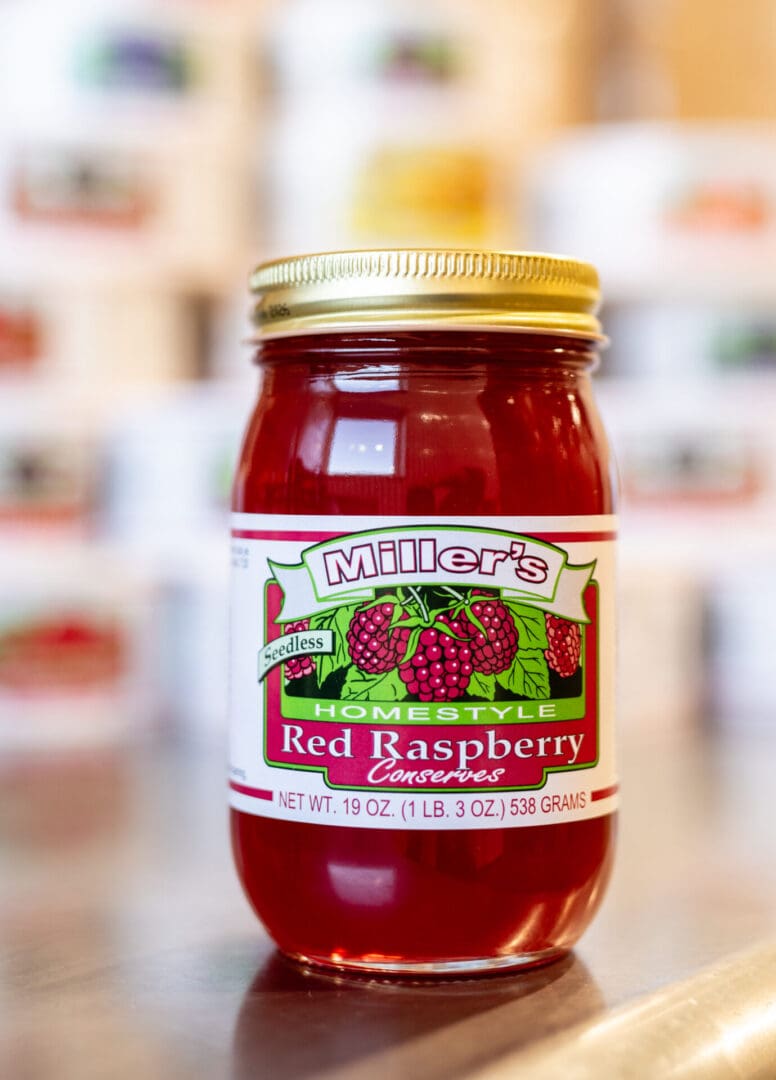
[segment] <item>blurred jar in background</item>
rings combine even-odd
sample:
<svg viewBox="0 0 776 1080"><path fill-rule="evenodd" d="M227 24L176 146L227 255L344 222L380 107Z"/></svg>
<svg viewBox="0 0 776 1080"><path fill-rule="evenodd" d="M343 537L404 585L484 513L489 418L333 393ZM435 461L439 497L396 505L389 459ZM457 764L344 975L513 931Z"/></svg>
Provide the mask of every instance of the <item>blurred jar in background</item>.
<svg viewBox="0 0 776 1080"><path fill-rule="evenodd" d="M476 5L458 0L430 0L421 4L400 0L370 5L357 0L291 0L279 8L270 33L269 52L275 87L275 108L266 148L267 247L271 254L378 245L431 244L474 247L516 239L515 174L522 149L560 122L591 117L592 90L591 57L598 3L581 5L577 0L518 1L488 0Z"/></svg>
<svg viewBox="0 0 776 1080"><path fill-rule="evenodd" d="M13 263L39 273L42 266L74 265L80 281L156 282L164 287L217 288L238 267L246 226L248 178L246 145L250 76L247 44L235 12L193 4L112 3L108 0L61 0L54 10L48 0L27 0L4 13L0 49L0 249L13 252Z"/></svg>
<svg viewBox="0 0 776 1080"><path fill-rule="evenodd" d="M22 543L4 541L0 547L0 750L5 754L21 751L104 746L138 736L149 723L150 663L150 595L147 585L115 554L94 545L51 543L42 537Z"/></svg>
<svg viewBox="0 0 776 1080"><path fill-rule="evenodd" d="M48 537L85 537L89 532L96 500L95 433L89 431L83 415L71 398L63 409L63 398L58 400L39 383L15 381L2 385L0 396L0 544L9 537L17 540L39 536L44 529Z"/></svg>
<svg viewBox="0 0 776 1080"><path fill-rule="evenodd" d="M473 245L487 242L504 223L507 205L496 154L482 121L482 99L478 93L476 39L470 32L465 10L459 5L392 0L384 4L365 4L357 0L292 0L279 9L269 57L276 83L277 109L269 138L267 179L269 247L274 252L299 252L334 246L367 246L381 241Z"/></svg>
<svg viewBox="0 0 776 1080"><path fill-rule="evenodd" d="M196 365L196 322L191 309L170 290L149 283L84 281L64 273L67 262L61 266L54 260L34 274L30 268L16 273L0 265L0 387L15 394L27 389L41 401L48 401L52 409L61 410L62 395L88 413L92 424L106 417L113 402L121 402L148 385L167 384L192 375Z"/></svg>
<svg viewBox="0 0 776 1080"><path fill-rule="evenodd" d="M531 180L532 242L550 251L568 245L598 263L610 302L688 299L707 301L709 309L718 299L735 300L771 299L773 254L776 249L776 136L767 125L724 125L636 124L582 129L556 140L539 159Z"/></svg>
<svg viewBox="0 0 776 1080"><path fill-rule="evenodd" d="M158 646L154 668L158 709L167 723L188 738L208 738L225 730L228 561L223 539L227 521L233 466L252 401L239 387L191 384L130 403L115 419L104 443L105 490L98 517L101 534L128 560L144 568L155 584L155 628Z"/></svg>

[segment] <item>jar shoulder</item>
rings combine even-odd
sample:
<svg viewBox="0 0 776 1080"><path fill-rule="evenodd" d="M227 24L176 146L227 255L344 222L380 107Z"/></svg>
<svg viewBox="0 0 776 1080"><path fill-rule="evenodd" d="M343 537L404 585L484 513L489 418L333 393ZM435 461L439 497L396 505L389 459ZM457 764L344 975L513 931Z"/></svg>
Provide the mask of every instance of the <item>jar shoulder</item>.
<svg viewBox="0 0 776 1080"><path fill-rule="evenodd" d="M429 372L355 372L268 380L248 428L234 490L234 508L245 512L431 514L584 514L612 512L614 499L610 453L586 374L538 378L535 373L473 371L465 373L452 369Z"/></svg>

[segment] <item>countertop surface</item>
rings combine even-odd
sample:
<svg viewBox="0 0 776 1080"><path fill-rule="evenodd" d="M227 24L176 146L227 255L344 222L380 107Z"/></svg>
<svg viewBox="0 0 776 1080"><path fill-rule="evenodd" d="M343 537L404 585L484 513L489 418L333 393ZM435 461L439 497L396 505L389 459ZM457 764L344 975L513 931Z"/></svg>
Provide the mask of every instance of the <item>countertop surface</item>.
<svg viewBox="0 0 776 1080"><path fill-rule="evenodd" d="M582 1021L606 1017L614 1007L694 973L706 965L776 933L776 831L773 808L776 737L743 729L701 737L688 729L668 736L662 723L653 734L625 734L620 755L624 794L616 871L602 910L573 955L543 969L518 975L414 985L327 976L297 970L279 956L246 905L231 867L226 831L223 751L218 747L151 746L5 759L0 768L0 1075L6 1080L77 1080L138 1078L359 1077L445 1078L461 1076Z"/></svg>

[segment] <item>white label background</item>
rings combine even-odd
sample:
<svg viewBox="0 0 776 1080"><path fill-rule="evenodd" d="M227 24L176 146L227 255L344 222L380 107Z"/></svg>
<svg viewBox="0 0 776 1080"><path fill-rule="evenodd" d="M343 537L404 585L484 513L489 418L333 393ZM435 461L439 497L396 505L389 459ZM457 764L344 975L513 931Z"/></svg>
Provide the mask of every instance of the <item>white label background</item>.
<svg viewBox="0 0 776 1080"><path fill-rule="evenodd" d="M586 819L612 813L618 804L614 748L614 590L616 518L612 516L513 518L375 518L234 514L233 521L230 675L230 806L242 812L266 817L347 827L438 829L517 827ZM317 542L318 536L422 525L475 527L505 530L520 535L545 537L568 552L568 563L578 566L596 562L594 578L598 585L598 763L585 769L547 774L543 786L535 790L450 790L362 791L328 787L322 773L271 766L264 759L264 688L257 678L257 655L264 643L264 587L271 575L267 560L288 565L299 563L304 550ZM461 737L475 737L490 725L461 725ZM424 762L428 768L454 768L454 762ZM247 534L259 532L272 534L270 539L256 539ZM425 734L432 742L435 727L428 724ZM517 738L521 724L511 725ZM550 720L546 733L553 734Z"/></svg>

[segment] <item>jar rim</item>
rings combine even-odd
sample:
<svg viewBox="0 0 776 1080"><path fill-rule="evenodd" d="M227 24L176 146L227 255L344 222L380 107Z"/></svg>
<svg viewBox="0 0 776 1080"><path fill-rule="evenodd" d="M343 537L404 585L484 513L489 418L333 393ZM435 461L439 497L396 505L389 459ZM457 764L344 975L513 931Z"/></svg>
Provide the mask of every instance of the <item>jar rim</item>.
<svg viewBox="0 0 776 1080"><path fill-rule="evenodd" d="M272 260L259 265L250 277L250 289L257 299L251 316L257 339L303 334L377 329L404 330L419 329L524 331L567 335L600 341L604 340L597 314L601 300L598 275L592 264L567 256L531 252L446 249L387 248L318 253Z"/></svg>

